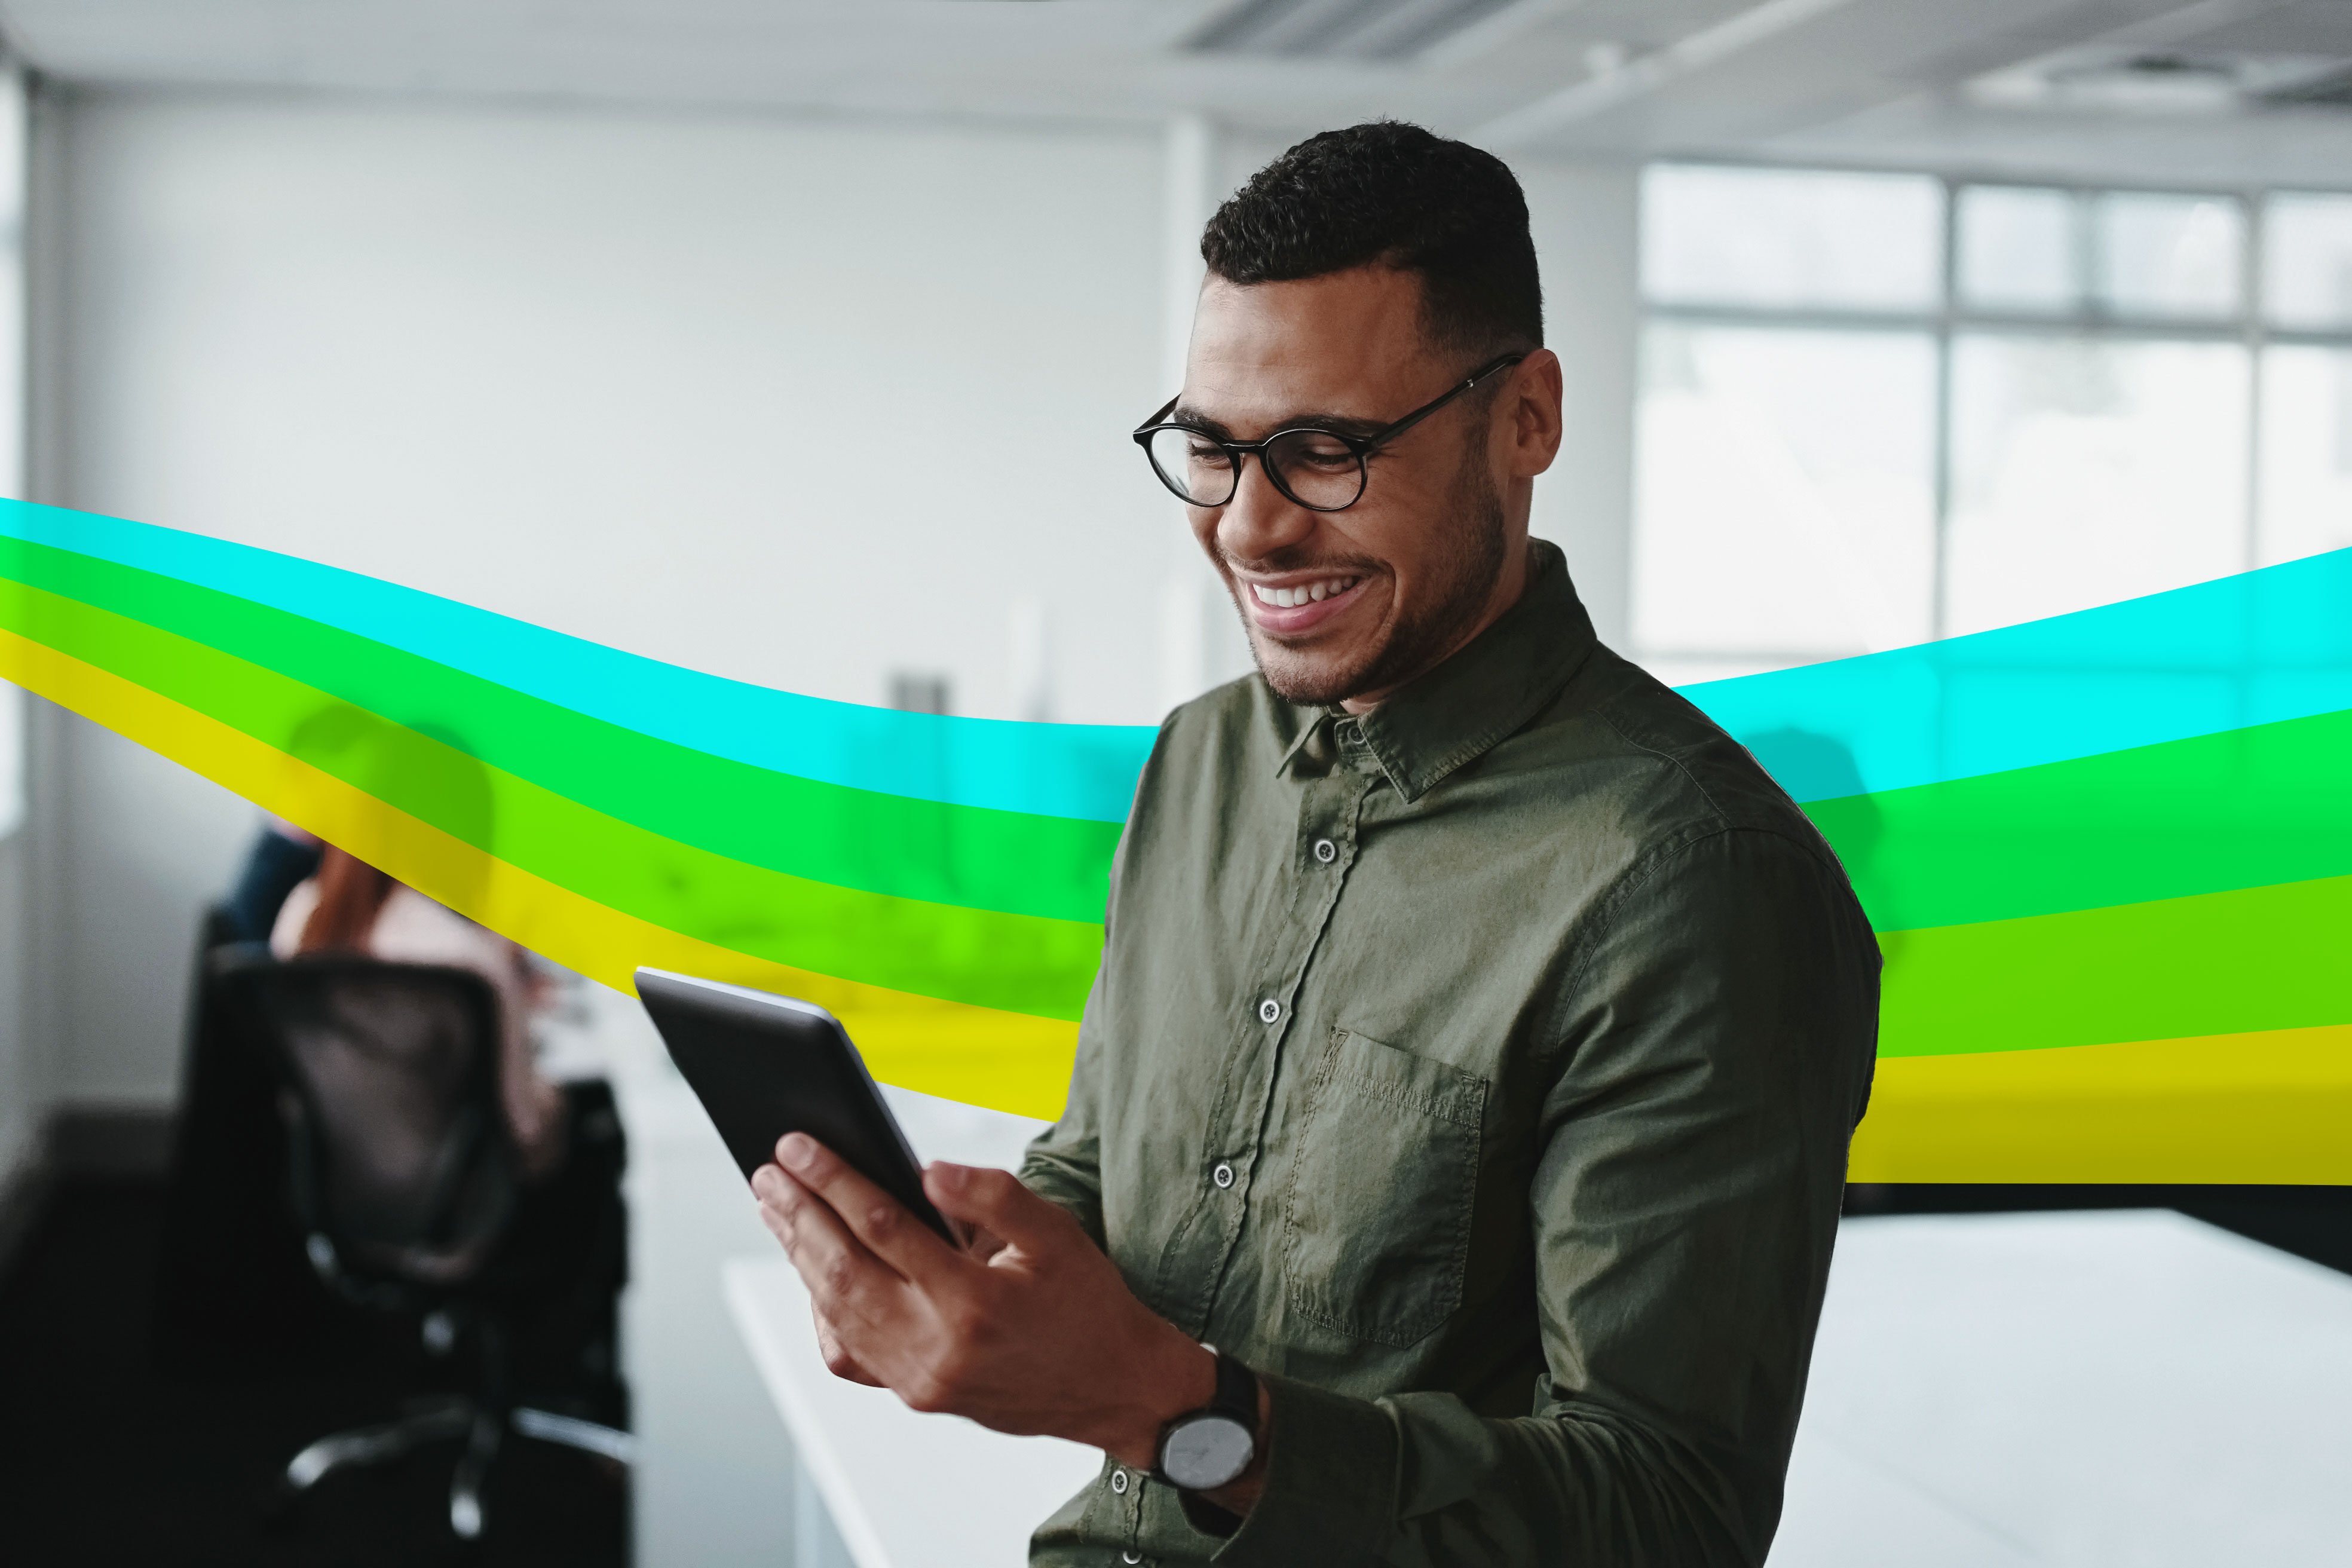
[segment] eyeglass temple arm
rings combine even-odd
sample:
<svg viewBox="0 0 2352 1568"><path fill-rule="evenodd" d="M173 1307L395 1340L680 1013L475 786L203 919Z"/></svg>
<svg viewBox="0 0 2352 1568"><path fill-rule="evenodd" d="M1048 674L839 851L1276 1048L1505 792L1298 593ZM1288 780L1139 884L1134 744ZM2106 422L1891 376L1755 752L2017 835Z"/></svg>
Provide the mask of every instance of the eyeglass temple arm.
<svg viewBox="0 0 2352 1568"><path fill-rule="evenodd" d="M1131 437L1139 441L1142 440L1154 429L1162 425L1182 396L1181 393L1171 398L1156 412L1131 433Z"/></svg>
<svg viewBox="0 0 2352 1568"><path fill-rule="evenodd" d="M1523 353L1513 353L1500 356L1477 369L1463 381L1434 400L1367 439L1360 450L1368 453L1388 444L1435 414L1495 374L1523 362L1528 356Z"/></svg>
<svg viewBox="0 0 2352 1568"><path fill-rule="evenodd" d="M1528 354L1512 352L1489 362L1434 400L1370 437L1361 438L1360 451L1368 452L1388 443L1432 416L1494 374L1525 361ZM1160 427L1181 400L1181 393L1171 398L1130 435L1140 443L1155 429ZM1266 441L1249 443L1221 442L1242 451L1262 450Z"/></svg>

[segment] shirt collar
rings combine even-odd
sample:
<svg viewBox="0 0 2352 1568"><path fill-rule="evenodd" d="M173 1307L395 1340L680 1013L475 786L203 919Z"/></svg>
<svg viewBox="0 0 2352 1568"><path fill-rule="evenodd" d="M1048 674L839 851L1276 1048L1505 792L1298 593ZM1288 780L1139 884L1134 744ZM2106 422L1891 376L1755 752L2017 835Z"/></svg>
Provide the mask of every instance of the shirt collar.
<svg viewBox="0 0 2352 1568"><path fill-rule="evenodd" d="M1591 623L1572 585L1561 551L1547 541L1532 540L1528 582L1519 600L1467 646L1401 689L1372 711L1358 717L1337 708L1293 708L1299 728L1280 761L1284 771L1326 725L1330 725L1342 751L1361 744L1405 801L1411 802L1525 725L1562 689L1597 644Z"/></svg>

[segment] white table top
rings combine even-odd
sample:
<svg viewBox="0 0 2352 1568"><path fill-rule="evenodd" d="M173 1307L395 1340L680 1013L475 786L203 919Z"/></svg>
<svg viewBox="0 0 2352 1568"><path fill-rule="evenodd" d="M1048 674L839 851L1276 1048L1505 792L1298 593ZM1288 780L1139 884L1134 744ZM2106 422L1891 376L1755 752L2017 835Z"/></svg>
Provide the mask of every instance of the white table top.
<svg viewBox="0 0 2352 1568"><path fill-rule="evenodd" d="M2168 1212L2121 1212L1857 1219L1842 1230L1773 1568L2012 1568L2025 1564L2197 1568L2237 1561L2284 1568L2352 1563L2352 1279ZM780 1255L730 1261L725 1289L736 1321L859 1568L1021 1563L1029 1531L1095 1474L1098 1455L1068 1443L1002 1437L962 1421L910 1413L890 1394L832 1378L818 1357L804 1290ZM1034 1123L891 1091L920 1153L1011 1165Z"/></svg>
<svg viewBox="0 0 2352 1568"><path fill-rule="evenodd" d="M1024 1563L1029 1536L1065 1500L1092 1480L1101 1462L1098 1451L1055 1439L1005 1437L961 1419L915 1414L887 1392L840 1380L827 1372L817 1349L805 1288L780 1253L730 1260L722 1269L728 1304L842 1539L859 1568L960 1568ZM1010 1167L1041 1123L885 1089L919 1156Z"/></svg>
<svg viewBox="0 0 2352 1568"><path fill-rule="evenodd" d="M1889 1217L1849 1221L1841 1233L1773 1568L2009 1568L2015 1564L2196 1568L2241 1563L2280 1568L2352 1564L2352 1279L2167 1211Z"/></svg>

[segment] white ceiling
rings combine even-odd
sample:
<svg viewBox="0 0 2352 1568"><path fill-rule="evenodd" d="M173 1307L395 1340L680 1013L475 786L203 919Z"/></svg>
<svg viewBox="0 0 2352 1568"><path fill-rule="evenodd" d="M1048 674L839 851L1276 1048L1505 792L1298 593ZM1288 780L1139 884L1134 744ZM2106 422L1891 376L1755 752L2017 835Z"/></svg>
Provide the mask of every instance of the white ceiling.
<svg viewBox="0 0 2352 1568"><path fill-rule="evenodd" d="M2161 181L2352 185L2352 110L2138 110L1992 102L1969 85L1990 71L2105 55L2210 52L2352 60L2352 0L1299 0L1330 8L1466 6L1478 19L1419 58L1400 61L1205 53L1187 44L1252 0L0 0L0 28L18 53L53 77L91 85L227 87L787 110L1145 121L1192 110L1247 129L1284 132L1389 113L1509 150L1591 156L1724 155Z"/></svg>

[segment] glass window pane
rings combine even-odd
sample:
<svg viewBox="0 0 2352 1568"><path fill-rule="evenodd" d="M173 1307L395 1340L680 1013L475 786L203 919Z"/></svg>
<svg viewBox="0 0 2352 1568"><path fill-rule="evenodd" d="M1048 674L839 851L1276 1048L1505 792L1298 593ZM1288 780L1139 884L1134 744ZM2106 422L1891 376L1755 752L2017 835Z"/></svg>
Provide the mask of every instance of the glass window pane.
<svg viewBox="0 0 2352 1568"><path fill-rule="evenodd" d="M2267 564L2352 545L2352 350L2275 346L2264 353L2261 445L2259 559Z"/></svg>
<svg viewBox="0 0 2352 1568"><path fill-rule="evenodd" d="M2316 329L2352 327L2352 195L2273 195L2265 205L2263 286L2266 315L2280 326Z"/></svg>
<svg viewBox="0 0 2352 1568"><path fill-rule="evenodd" d="M2216 197L2115 193L2098 197L2095 206L2095 280L2098 303L2117 315L2163 317L2221 317L2236 313L2242 307L2242 212L2236 202Z"/></svg>
<svg viewBox="0 0 2352 1568"><path fill-rule="evenodd" d="M1659 165L1644 175L1642 254L1644 292L1655 300L1738 305L1927 310L1936 308L1940 295L1941 200L1937 182L1920 176Z"/></svg>
<svg viewBox="0 0 2352 1568"><path fill-rule="evenodd" d="M1646 330L1637 437L1633 632L1645 660L1670 679L1731 674L1914 643L1928 637L1933 549L1934 342L1927 334L1737 329L1659 322Z"/></svg>
<svg viewBox="0 0 2352 1568"><path fill-rule="evenodd" d="M2063 191L1987 186L1967 187L1959 195L1958 273L1961 297L1969 306L1997 310L2062 311L2076 308L2081 300L2081 272L2077 259L2077 198Z"/></svg>
<svg viewBox="0 0 2352 1568"><path fill-rule="evenodd" d="M2244 565L2249 377L2246 351L2235 344L2102 342L2071 338L1968 335L1956 340L1953 373L1953 489L1948 543L1948 629L1960 634L2081 609L2228 574Z"/></svg>

